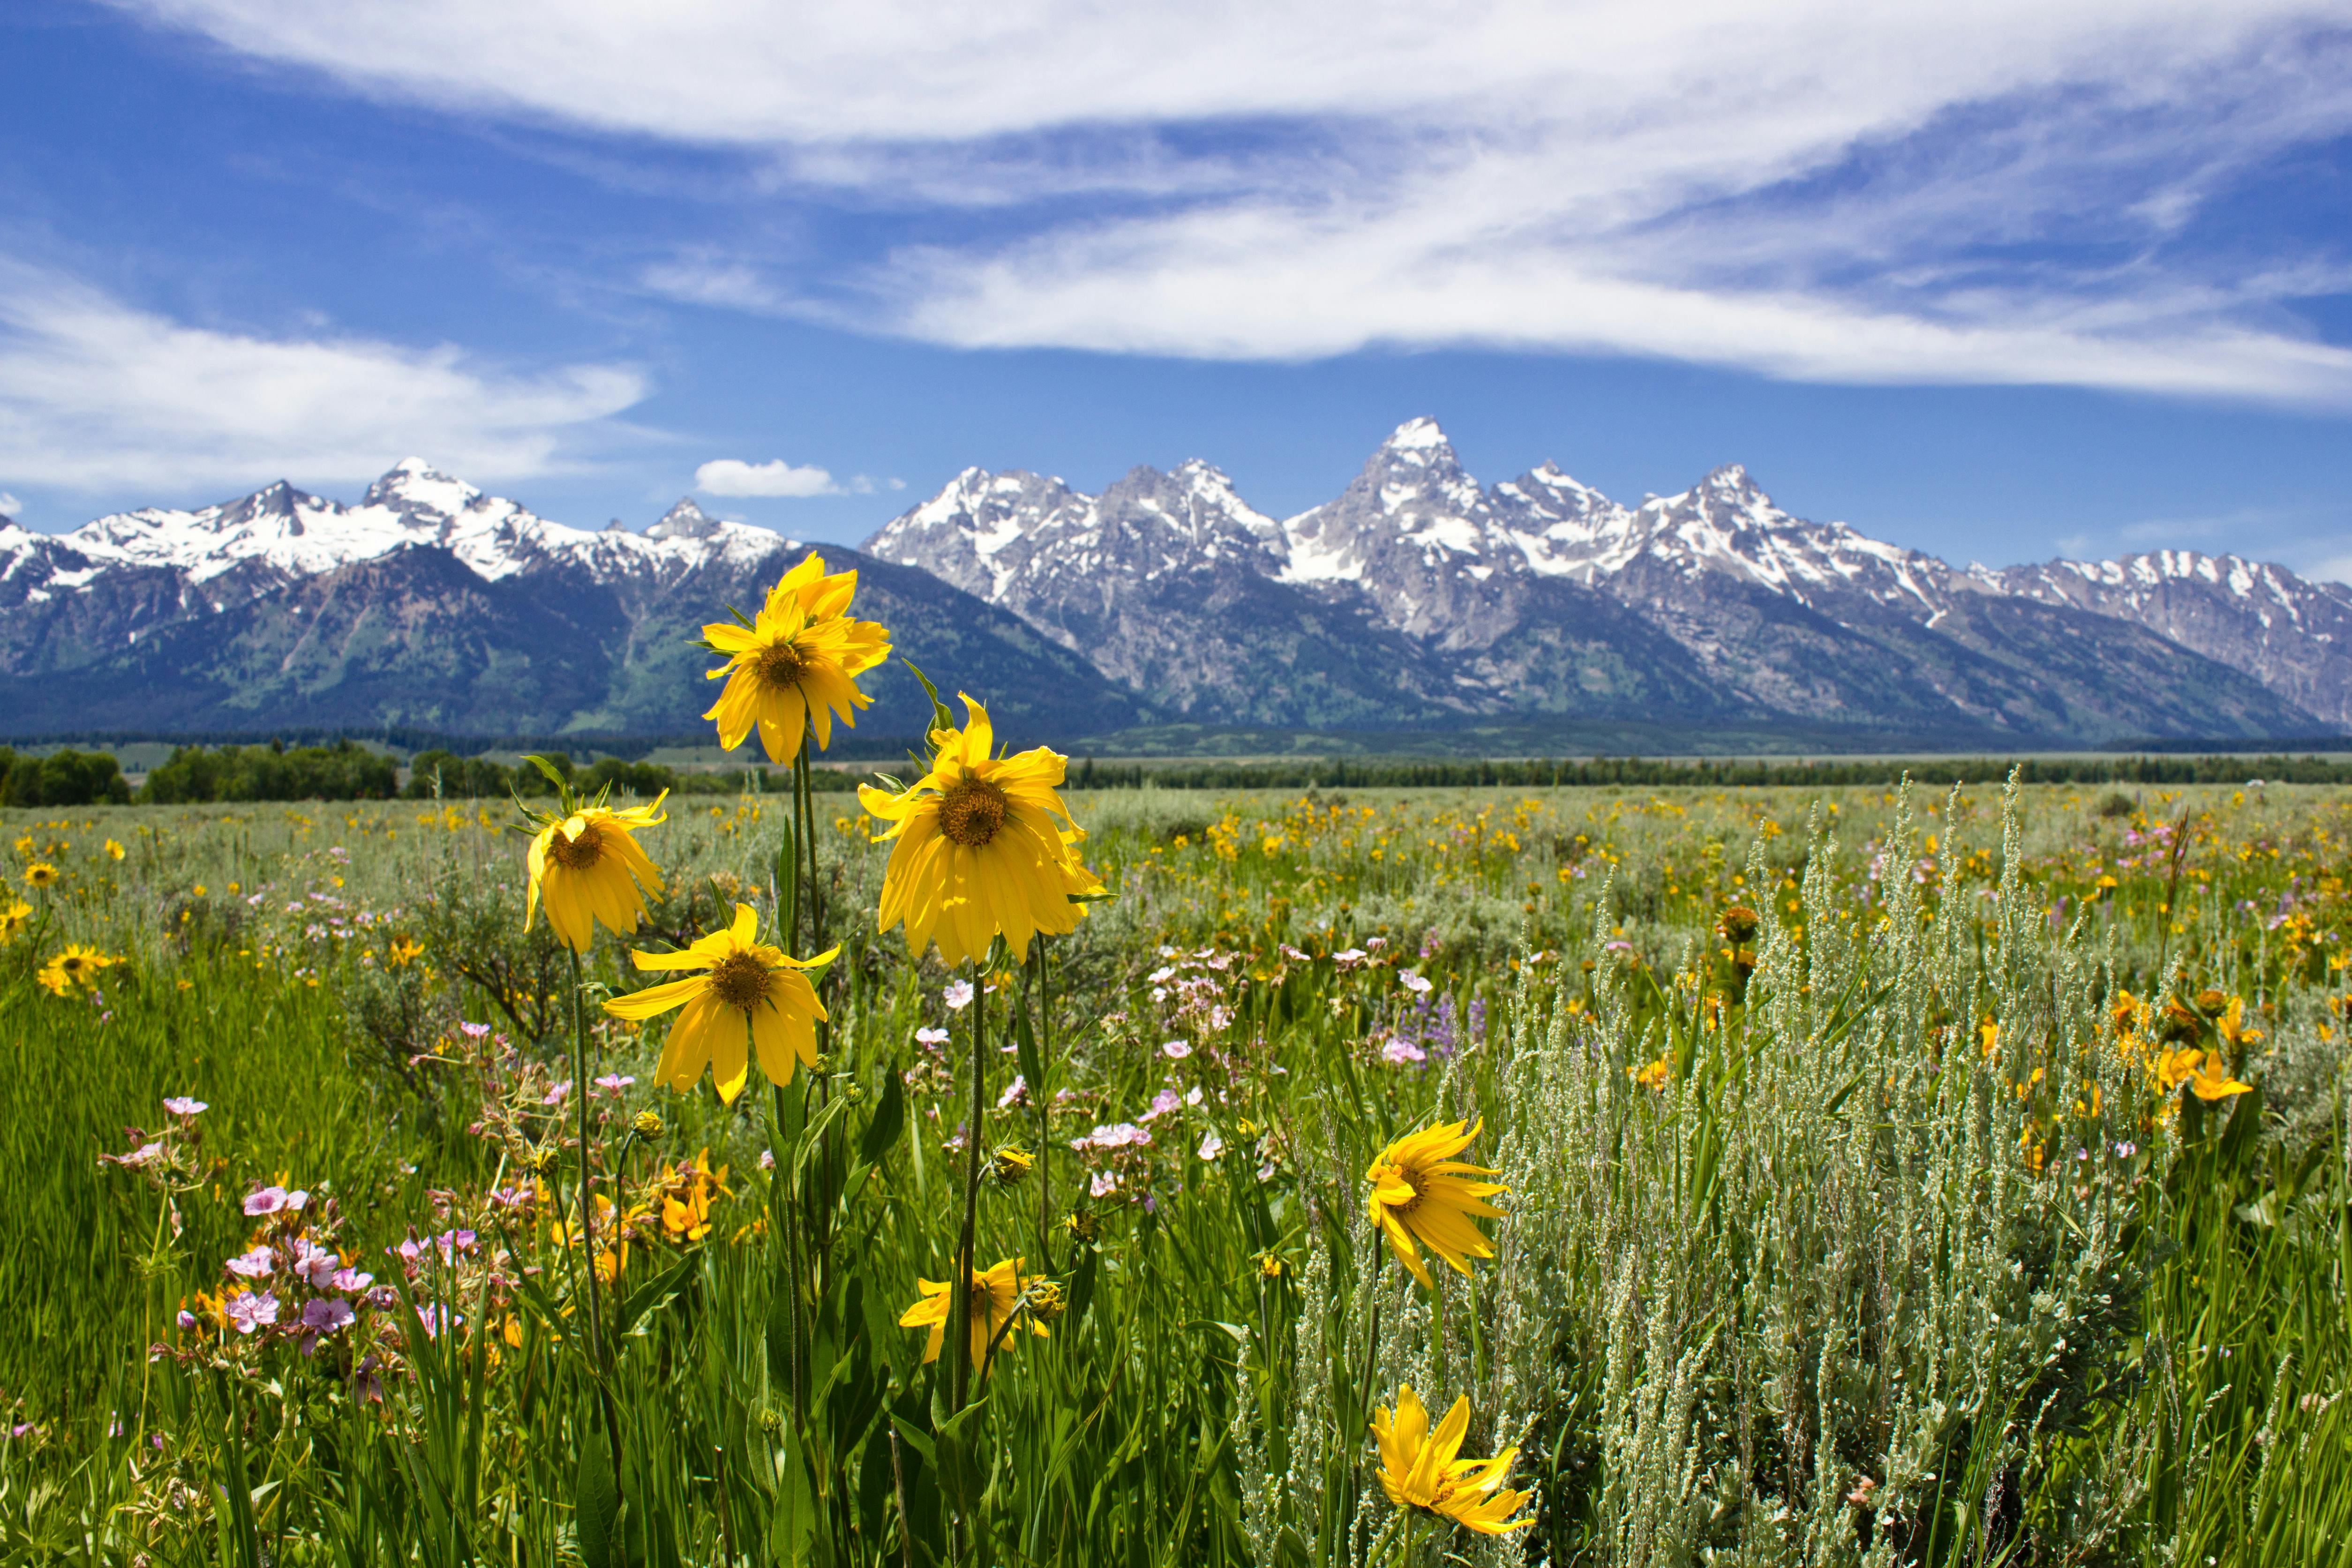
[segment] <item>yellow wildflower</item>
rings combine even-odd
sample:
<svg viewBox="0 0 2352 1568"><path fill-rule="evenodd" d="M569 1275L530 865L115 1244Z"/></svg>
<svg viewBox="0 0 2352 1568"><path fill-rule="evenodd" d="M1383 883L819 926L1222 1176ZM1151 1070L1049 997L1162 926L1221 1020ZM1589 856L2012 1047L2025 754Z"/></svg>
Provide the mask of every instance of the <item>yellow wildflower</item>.
<svg viewBox="0 0 2352 1568"><path fill-rule="evenodd" d="M972 1364L985 1375L990 1364L989 1346L997 1340L998 1331L1026 1307L1023 1293L1039 1282L1035 1277L1022 1277L1018 1271L1024 1260L1013 1257L971 1277L970 1341ZM929 1327L929 1333L923 1359L927 1364L938 1360L953 1307L953 1283L917 1279L921 1299L903 1313L898 1322L905 1327ZM1031 1314L1030 1332L1043 1338L1048 1330Z"/></svg>
<svg viewBox="0 0 2352 1568"><path fill-rule="evenodd" d="M666 791L651 804L614 811L599 805L583 806L562 818L548 817L526 856L530 881L526 915L526 931L544 896L549 921L560 938L577 952L587 952L597 922L624 936L633 933L645 914L641 887L657 894L663 888L658 872L633 835L667 819L659 811Z"/></svg>
<svg viewBox="0 0 2352 1568"><path fill-rule="evenodd" d="M812 960L793 959L775 946L755 943L759 917L751 905L738 903L732 926L704 936L683 951L669 953L632 952L638 970L699 970L704 972L609 999L604 1005L606 1013L624 1019L644 1019L682 1006L656 1069L656 1080L681 1092L692 1088L709 1065L722 1100L731 1104L748 1079L747 1038L769 1080L780 1085L791 1082L796 1061L814 1067L818 1060L813 1021L829 1017L803 970L824 967L839 953L838 946Z"/></svg>
<svg viewBox="0 0 2352 1568"><path fill-rule="evenodd" d="M1427 1413L1411 1386L1400 1387L1393 1410L1382 1406L1371 1420L1380 1452L1379 1481L1392 1507L1424 1511L1485 1535L1499 1535L1534 1523L1532 1517L1512 1518L1531 1494L1504 1486L1517 1450L1512 1448L1487 1460L1465 1460L1456 1458L1469 1427L1470 1406L1466 1396L1458 1399L1433 1434L1429 1431Z"/></svg>
<svg viewBox="0 0 2352 1568"><path fill-rule="evenodd" d="M708 676L728 681L719 699L703 716L718 723L721 747L732 750L756 727L769 760L779 763L797 751L804 733L813 728L819 748L828 747L833 716L854 727L856 711L871 704L852 678L881 663L889 653L888 632L877 623L853 620L845 614L856 586L856 571L826 576L823 557L813 554L783 575L750 627L724 622L704 626L705 644L730 660Z"/></svg>
<svg viewBox="0 0 2352 1568"><path fill-rule="evenodd" d="M933 730L930 770L899 794L863 785L858 794L866 812L894 825L879 838L896 841L886 871L878 917L881 931L904 923L909 946L919 954L936 939L942 961L950 966L982 956L1001 934L1017 960L1024 956L1033 936L1072 931L1083 906L1072 898L1100 892L1100 882L1078 862L1076 845L1082 837L1058 794L1066 758L1042 746L1010 758L994 757L992 727L984 706L966 696L968 721L963 729Z"/></svg>
<svg viewBox="0 0 2352 1568"><path fill-rule="evenodd" d="M1476 1137L1479 1128L1458 1122L1427 1128L1388 1145L1366 1171L1370 1216L1401 1261L1426 1287L1433 1285L1415 1242L1426 1245L1459 1273L1469 1273L1468 1259L1492 1259L1494 1247L1473 1221L1473 1217L1500 1218L1503 1213L1484 1200L1507 1189L1470 1178L1496 1172L1458 1162L1455 1158Z"/></svg>

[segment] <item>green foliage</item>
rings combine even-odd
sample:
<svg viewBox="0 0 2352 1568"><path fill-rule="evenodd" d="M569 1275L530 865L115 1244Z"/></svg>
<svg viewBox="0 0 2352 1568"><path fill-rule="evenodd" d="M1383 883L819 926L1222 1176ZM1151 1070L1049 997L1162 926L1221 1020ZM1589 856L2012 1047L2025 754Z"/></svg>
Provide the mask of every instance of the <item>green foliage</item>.
<svg viewBox="0 0 2352 1568"><path fill-rule="evenodd" d="M417 752L409 761L410 777L402 793L406 799L504 799L518 784L512 770L488 758L462 758L442 747Z"/></svg>
<svg viewBox="0 0 2352 1568"><path fill-rule="evenodd" d="M2275 783L2352 783L2352 763L2316 757L2212 755L2006 758L1939 757L1849 760L1680 760L1601 757L1583 759L1301 758L1296 761L1104 764L1087 757L1070 768L1071 786L1081 789L1155 788L1217 790L1370 788L1554 788L1600 786L1827 789L1914 782L1929 785L1999 783L2013 775L2025 784L2214 784L2262 779Z"/></svg>
<svg viewBox="0 0 2352 1568"><path fill-rule="evenodd" d="M42 757L17 753L11 748L0 747L0 806L75 806L127 802L131 797L116 758L106 752L82 752L65 747Z"/></svg>
<svg viewBox="0 0 2352 1568"><path fill-rule="evenodd" d="M331 801L388 799L396 792L397 767L390 759L346 739L328 747L286 748L278 742L266 747L176 747L171 758L150 772L142 791L142 800L160 804L316 800Z"/></svg>
<svg viewBox="0 0 2352 1568"><path fill-rule="evenodd" d="M749 789L778 796L790 789L790 773L767 769L679 770L662 765L606 756L582 768L566 753L545 754L580 794L590 796L609 786L614 793L649 800L666 790L679 795L735 797ZM410 760L410 777L401 794L411 800L505 799L510 793L541 798L551 795L554 788L535 768L509 768L487 757L460 758L445 748L419 752ZM818 792L853 792L861 777L842 768L813 768L813 788Z"/></svg>

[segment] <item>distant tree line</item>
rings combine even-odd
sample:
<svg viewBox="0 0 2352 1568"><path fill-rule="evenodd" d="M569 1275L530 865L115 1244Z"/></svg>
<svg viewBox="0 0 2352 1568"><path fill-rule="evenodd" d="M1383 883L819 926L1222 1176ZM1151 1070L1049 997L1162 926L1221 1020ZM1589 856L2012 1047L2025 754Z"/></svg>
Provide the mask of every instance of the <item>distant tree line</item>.
<svg viewBox="0 0 2352 1568"><path fill-rule="evenodd" d="M763 768L709 771L675 769L659 764L606 757L580 768L567 753L542 753L578 793L592 795L602 789L649 798L665 790L682 795L733 795L751 790L770 793L790 789L790 773ZM510 768L485 757L460 758L444 748L419 752L411 760L409 779L403 792L409 799L478 799L551 795L554 788L539 769L524 762ZM812 782L818 792L853 791L863 776L835 768L813 768Z"/></svg>
<svg viewBox="0 0 2352 1568"><path fill-rule="evenodd" d="M8 747L0 747L0 806L70 806L129 802L132 794L115 758L108 753L63 749L42 756L23 755Z"/></svg>
<svg viewBox="0 0 2352 1568"><path fill-rule="evenodd" d="M1089 757L1069 768L1068 787L1084 789L1153 787L1180 789L1619 786L1643 787L1829 787L1892 785L1906 776L1924 785L1999 783L2016 767L2026 784L2140 785L2245 782L2352 783L2352 763L2313 757L2210 755L2013 759L1937 758L1811 761L1713 760L1684 761L1601 757L1584 760L1310 759L1254 763L1101 764Z"/></svg>
<svg viewBox="0 0 2352 1568"><path fill-rule="evenodd" d="M304 800L341 800L391 798L397 790L397 765L391 759L346 739L331 746L289 747L278 741L267 746L175 748L170 758L149 772L141 794L142 801L174 803Z"/></svg>
<svg viewBox="0 0 2352 1568"><path fill-rule="evenodd" d="M1069 768L1067 782L1072 789L1274 789L1365 788L1735 787L1822 788L1893 785L1906 775L1922 785L1999 784L2014 766L2026 783L2114 786L2247 782L2352 784L2352 762L2312 757L2223 755L2113 756L2068 758L1958 758L1677 761L1633 758L1509 760L1333 758L1251 763L1101 763L1089 757ZM404 787L394 760L345 738L326 746L182 746L149 774L135 798L143 802L186 803L301 800L488 799L551 796L554 789L538 769L433 747L414 756ZM37 757L0 746L0 806L37 807L130 802L133 793L111 753L63 749ZM695 772L609 755L581 767L564 751L542 754L582 793L716 795L786 790L789 772L763 768ZM822 766L812 776L820 792L852 792L863 775Z"/></svg>

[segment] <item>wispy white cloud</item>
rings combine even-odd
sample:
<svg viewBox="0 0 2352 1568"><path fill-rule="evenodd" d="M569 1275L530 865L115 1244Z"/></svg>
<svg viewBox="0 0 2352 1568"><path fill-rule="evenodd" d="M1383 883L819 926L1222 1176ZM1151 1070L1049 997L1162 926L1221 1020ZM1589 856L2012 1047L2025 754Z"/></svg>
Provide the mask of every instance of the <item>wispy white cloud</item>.
<svg viewBox="0 0 2352 1568"><path fill-rule="evenodd" d="M585 364L528 372L498 368L453 345L419 349L350 335L289 337L183 323L130 305L56 271L0 259L0 476L22 484L90 489L128 484L175 487L193 483L251 484L256 475L285 475L320 481L372 477L402 450L432 450L460 471L487 481L527 477L562 468L568 444L646 396L646 378L629 366Z"/></svg>
<svg viewBox="0 0 2352 1568"><path fill-rule="evenodd" d="M944 342L1225 358L1307 358L1374 346L1469 345L1663 356L1829 382L2037 382L2352 407L2352 356L2307 331L2288 309L2347 262L2341 251L2222 257L2178 243L2210 204L2280 151L2352 131L2352 0L1988 0L1962 8L1848 0L1207 0L1104 7L1087 0L845 6L731 0L650 8L628 0L117 0L255 57L320 71L359 90L602 133L755 150L779 190L931 214L929 243L819 263L705 244L643 274L653 291L728 308L805 315Z"/></svg>
<svg viewBox="0 0 2352 1568"><path fill-rule="evenodd" d="M22 508L23 503L13 494L0 489L0 517L14 517Z"/></svg>

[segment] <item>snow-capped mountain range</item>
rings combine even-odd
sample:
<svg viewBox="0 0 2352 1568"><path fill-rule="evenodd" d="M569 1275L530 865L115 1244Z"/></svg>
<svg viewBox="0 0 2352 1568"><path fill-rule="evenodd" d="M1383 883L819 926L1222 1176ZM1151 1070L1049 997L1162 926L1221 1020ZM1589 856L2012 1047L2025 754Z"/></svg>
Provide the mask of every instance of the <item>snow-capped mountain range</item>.
<svg viewBox="0 0 2352 1568"><path fill-rule="evenodd" d="M308 495L281 482L239 500L191 512L153 508L107 517L59 536L0 525L0 734L24 737L100 729L264 733L277 728L399 726L488 736L577 731L689 734L708 699L697 630L731 603L749 606L806 548L763 528L711 518L686 497L641 534L616 523L596 531L564 527L410 458L383 476L353 507ZM1013 616L956 593L926 574L824 546L828 559L862 570L867 611L918 639L954 639L976 675L1034 717L1045 712L1029 692L1052 692L1055 720L1115 729L1143 716L1130 697ZM929 707L911 677L893 666L869 683L878 705L868 729L887 737L915 733Z"/></svg>
<svg viewBox="0 0 2352 1568"><path fill-rule="evenodd" d="M1549 463L1492 486L1469 476L1434 421L1401 424L1338 498L1286 519L1258 511L1208 462L1135 470L1094 497L1037 474L969 469L852 551L819 547L866 573L863 602L937 678L991 696L1063 739L1146 723L1424 731L1506 727L1522 737L1609 723L1859 744L2051 745L2152 737L2303 737L2352 727L2352 590L2236 557L2178 552L2008 569L1965 568L1780 510L1740 466L1722 467L1685 492L1622 506ZM400 724L490 734L572 728L690 733L700 695L692 630L728 602L745 603L804 547L681 502L645 531L571 528L410 458L349 506L279 485L195 512L143 508L47 536L0 519L0 733ZM869 730L912 733L920 714L910 678L889 674Z"/></svg>
<svg viewBox="0 0 2352 1568"><path fill-rule="evenodd" d="M1781 511L1739 465L1719 468L1686 492L1622 506L1549 463L1490 487L1468 476L1433 420L1401 424L1339 498L1280 521L1251 507L1219 470L1196 460L1168 475L1140 467L1093 497L1036 475L970 470L866 541L869 554L920 568L1016 613L1178 715L1268 723L1442 723L1452 714L1784 721L1891 734L2085 740L2142 735L2312 734L2352 723L2352 591L2252 561L2181 553L2000 570L1965 567Z"/></svg>

